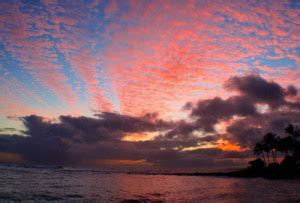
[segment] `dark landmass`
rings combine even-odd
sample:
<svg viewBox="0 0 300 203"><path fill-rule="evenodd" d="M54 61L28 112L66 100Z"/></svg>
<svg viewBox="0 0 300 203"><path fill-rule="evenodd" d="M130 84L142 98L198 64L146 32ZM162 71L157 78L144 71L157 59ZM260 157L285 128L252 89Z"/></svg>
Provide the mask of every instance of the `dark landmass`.
<svg viewBox="0 0 300 203"><path fill-rule="evenodd" d="M249 162L250 166L247 168L239 170L228 172L199 173L198 172L192 173L171 173L173 172L167 173L163 172L159 173L155 172L131 172L127 174L132 174L155 175L165 175L188 176L221 176L226 177L249 178L256 178L258 177L270 179L296 179L300 180L300 164L298 163L296 158L291 156L287 156L280 164L276 163L272 163L266 166L264 161L260 159L261 158Z"/></svg>
<svg viewBox="0 0 300 203"><path fill-rule="evenodd" d="M280 164L276 163L271 163L266 166L265 162L259 158L255 160L249 162L250 166L247 168L239 170L228 172L223 172L201 173L196 172L194 173L187 173L157 172L130 172L127 174L132 174L155 175L165 175L188 176L220 176L225 177L248 178L256 178L261 177L259 178L274 179L295 179L300 180L300 164L298 161L298 159L292 156L286 156Z"/></svg>
<svg viewBox="0 0 300 203"><path fill-rule="evenodd" d="M266 169L262 171L254 171L248 168L245 169L237 170L238 171L224 172L200 173L197 172L193 173L170 173L142 172L130 172L126 174L131 174L152 175L165 175L186 176L208 176L223 177L244 178L256 178L261 177L259 178L274 179L295 179L300 180L300 169L296 172L292 173L284 173L277 169L273 170L274 169Z"/></svg>
<svg viewBox="0 0 300 203"><path fill-rule="evenodd" d="M222 177L245 178L256 178L261 177L259 178L274 179L291 179L300 180L300 165L295 163L293 157L286 157L284 161L281 164L273 163L267 166L266 167L261 159L257 159L253 161L249 162L251 166L247 168L228 172L206 172L208 173L200 172L158 172L144 171L128 172L104 170L81 169L75 168L67 168L60 166L55 166L51 167L47 166L43 166L12 164L3 164L0 166L21 168L40 169L49 169L66 171L71 172L87 172L104 173L108 174L117 173L141 175L161 175L184 176L207 176Z"/></svg>

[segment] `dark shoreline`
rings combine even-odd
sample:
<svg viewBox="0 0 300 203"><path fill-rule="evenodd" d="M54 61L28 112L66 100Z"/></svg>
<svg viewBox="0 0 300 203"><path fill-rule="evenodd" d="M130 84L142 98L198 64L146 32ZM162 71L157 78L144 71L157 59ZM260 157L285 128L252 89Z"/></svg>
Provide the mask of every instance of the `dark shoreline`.
<svg viewBox="0 0 300 203"><path fill-rule="evenodd" d="M168 172L134 171L130 172L122 171L101 170L93 169L81 169L71 168L59 166L55 166L51 167L47 166L22 165L8 164L0 164L0 166L9 167L23 168L42 169L59 170L71 172L85 172L104 173L109 174L116 173L132 175L156 175L179 176L203 176L220 177L243 178L254 178L277 179L283 179L296 180L300 180L300 167L290 169L288 168L283 168L278 165L256 169L251 167L233 171L223 172Z"/></svg>
<svg viewBox="0 0 300 203"><path fill-rule="evenodd" d="M221 177L242 178L255 178L276 179L281 179L296 180L300 180L300 173L292 174L288 176L284 174L276 174L263 172L255 173L248 169L244 169L240 170L227 172L209 172L205 173L201 172L188 173L182 172L177 173L167 172L157 172L159 173L153 172L129 172L126 174L135 175L159 175L188 176L208 176Z"/></svg>

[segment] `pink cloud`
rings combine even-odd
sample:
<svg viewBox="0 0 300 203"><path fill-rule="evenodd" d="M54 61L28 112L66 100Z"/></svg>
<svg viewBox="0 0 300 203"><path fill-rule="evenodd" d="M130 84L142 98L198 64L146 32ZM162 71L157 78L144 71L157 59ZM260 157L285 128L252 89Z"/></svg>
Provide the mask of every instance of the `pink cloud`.
<svg viewBox="0 0 300 203"><path fill-rule="evenodd" d="M112 1L108 1L108 5L106 6L104 11L105 15L105 18L109 18L117 12L119 8L118 4L116 0L110 0Z"/></svg>
<svg viewBox="0 0 300 203"><path fill-rule="evenodd" d="M34 77L34 79L42 85L47 88L69 105L73 105L76 101L76 96L67 82L66 76L62 72L62 66L57 63L57 54L52 50L54 43L46 39L36 40L30 40L30 38L43 34L45 34L45 30L49 28L49 24L45 23L43 16L39 17L33 17L26 13L20 11L19 8L21 5L20 1L14 5L10 4L7 9L12 15L6 15L2 17L3 19L1 23L9 24L10 28L7 25L3 34L5 48L17 61L21 62L21 66ZM31 30L30 26L33 24L38 24L39 29Z"/></svg>
<svg viewBox="0 0 300 203"><path fill-rule="evenodd" d="M299 84L298 70L291 70L287 67L277 68L271 68L265 65L261 65L257 57L272 60L289 58L299 65L299 58L295 52L299 38L298 13L291 9L286 9L287 2L278 2L268 5L264 2L229 2L215 1L211 2L185 1L180 2L168 1L152 1L143 3L134 1L108 1L108 5L98 1L78 7L74 6L67 7L61 6L55 1L44 1L49 16L44 13L33 17L19 10L20 2L15 7L7 6L15 15L1 16L0 28L4 28L5 48L15 58L21 62L25 70L33 76L37 82L48 88L55 95L68 104L77 106L78 100L77 95L84 90L86 102L89 108L105 111L113 111L112 102L107 96L106 89L110 88L116 95L122 112L137 115L152 111L158 111L161 115L180 114L179 110L185 102L193 100L200 97L204 99L217 94L222 97L228 97L228 93L221 89L222 83L229 77L253 71L264 73L266 77L285 85L287 79L295 84ZM54 47L61 53L71 70L79 80L73 90L68 82L68 76L63 73L61 64L57 63L58 53L53 51ZM99 13L94 14L99 6L104 6L104 23L95 19ZM46 34L51 35L57 42L45 39L28 40L29 37L37 37ZM85 26L92 22L95 23L93 33ZM105 80L109 80L111 87L105 88L103 86ZM31 30L30 24L35 24L37 29ZM5 23L12 25L14 29L8 28ZM274 51L275 55L270 55L270 51ZM250 60L257 61L251 65ZM115 14L119 18L112 18ZM101 50L97 49L101 43ZM102 27L105 31L101 33ZM122 10L123 6L127 8Z"/></svg>
<svg viewBox="0 0 300 203"><path fill-rule="evenodd" d="M114 30L119 27L116 21L108 32L113 32L111 43L106 52L105 58L115 91L121 104L121 110L125 113L140 114L145 111L158 110L163 113L173 111L169 109L184 103L193 97L209 97L212 92L222 91L218 87L229 77L238 74L237 70L252 71L248 64L236 62L245 58L263 56L269 52L268 47L274 47L278 57L286 57L285 52L290 49L295 47L289 43L289 38L283 38L283 32L276 32L263 25L268 24L271 18L271 23L276 24L276 30L278 26L285 28L289 27L289 35L293 35L292 30L297 29L289 23L283 25L283 19L279 22L272 22L279 18L284 19L284 4L280 4L277 8L272 8L268 13L265 3L245 6L242 2L229 3L221 6L217 1L204 4L197 8L192 0L177 5L166 1L148 2L144 7L140 5L134 6L129 2L129 11L122 17L129 22L134 22L133 26L128 26L122 30ZM218 13L235 20L231 23L226 23L225 28L221 26L225 18L216 14ZM241 23L250 23L250 26L241 26ZM269 39L265 39L270 33L274 36ZM226 93L224 91L218 93L226 97ZM254 32L257 36L249 35Z"/></svg>

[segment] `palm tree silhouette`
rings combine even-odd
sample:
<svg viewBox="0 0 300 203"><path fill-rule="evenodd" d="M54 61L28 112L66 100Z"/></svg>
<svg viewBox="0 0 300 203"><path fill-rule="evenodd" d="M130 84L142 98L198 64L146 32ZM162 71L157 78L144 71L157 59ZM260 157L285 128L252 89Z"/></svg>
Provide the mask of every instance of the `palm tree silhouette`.
<svg viewBox="0 0 300 203"><path fill-rule="evenodd" d="M249 163L251 166L249 169L249 174L254 174L254 176L262 176L279 178L286 177L299 177L300 155L300 129L290 124L285 128L286 137L278 137L275 133L268 133L264 135L261 141L256 144L253 150L253 154L257 156L262 156L263 160L259 158L254 161L250 161ZM276 152L280 152L286 155L279 165L277 163ZM273 163L270 163L269 155L270 151L272 153ZM266 153L267 157L267 164L263 165L258 162L266 163L264 153ZM260 164L260 168L254 167Z"/></svg>
<svg viewBox="0 0 300 203"><path fill-rule="evenodd" d="M285 132L288 136L291 141L292 139L292 143L289 143L290 151L292 152L292 156L293 156L299 159L300 157L300 144L297 138L300 137L300 129L297 129L297 127L292 125L293 124L289 124L285 129Z"/></svg>
<svg viewBox="0 0 300 203"><path fill-rule="evenodd" d="M291 124L289 124L285 129L285 133L289 135L294 135L295 133L295 127Z"/></svg>
<svg viewBox="0 0 300 203"><path fill-rule="evenodd" d="M291 153L293 153L293 146L294 142L292 137L291 136L287 136L289 137L279 138L278 143L276 150L280 152L285 154L287 156Z"/></svg>
<svg viewBox="0 0 300 203"><path fill-rule="evenodd" d="M267 156L267 163L269 166L270 162L269 155L270 151L272 153L273 163L277 163L277 156L276 152L280 152L285 154L287 156L292 156L297 159L300 160L300 141L296 139L300 138L300 129L290 124L285 128L285 134L286 132L287 136L282 138L273 133L270 132L264 135L262 141L257 143L254 148L253 150L253 154L257 156L258 156L262 155L264 162L265 160L264 152Z"/></svg>
<svg viewBox="0 0 300 203"><path fill-rule="evenodd" d="M265 163L264 148L264 144L260 142L258 142L255 146L253 150L253 154L257 156L263 155L262 156L262 157Z"/></svg>
<svg viewBox="0 0 300 203"><path fill-rule="evenodd" d="M265 148L264 146L265 151L267 154L268 160L268 164L270 163L269 160L269 152L273 153L272 154L274 164L276 162L276 158L275 158L276 156L275 151L277 143L277 138L276 134L272 133L268 133L263 137L263 141Z"/></svg>

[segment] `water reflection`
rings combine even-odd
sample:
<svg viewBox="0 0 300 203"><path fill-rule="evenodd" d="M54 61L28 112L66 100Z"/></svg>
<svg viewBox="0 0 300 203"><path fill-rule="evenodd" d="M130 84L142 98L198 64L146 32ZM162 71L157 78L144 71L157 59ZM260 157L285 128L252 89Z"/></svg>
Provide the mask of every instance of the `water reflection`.
<svg viewBox="0 0 300 203"><path fill-rule="evenodd" d="M0 168L0 200L79 200L104 201L121 202L125 200L156 201L174 201L172 200L187 202L193 201L218 202L235 202L276 201L283 201L300 200L300 194L299 181L275 181L260 179L238 179L232 178L210 177L174 176L152 175L139 175L111 174L88 171L75 171L52 169Z"/></svg>

